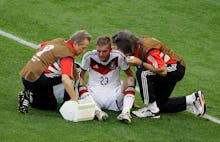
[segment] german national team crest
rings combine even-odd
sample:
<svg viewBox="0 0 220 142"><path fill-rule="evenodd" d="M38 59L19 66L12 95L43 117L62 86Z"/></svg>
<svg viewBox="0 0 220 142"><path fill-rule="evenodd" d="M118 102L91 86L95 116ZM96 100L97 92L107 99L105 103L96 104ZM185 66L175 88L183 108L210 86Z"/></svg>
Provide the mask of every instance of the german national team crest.
<svg viewBox="0 0 220 142"><path fill-rule="evenodd" d="M92 67L95 69L99 69L99 66L97 64Z"/></svg>

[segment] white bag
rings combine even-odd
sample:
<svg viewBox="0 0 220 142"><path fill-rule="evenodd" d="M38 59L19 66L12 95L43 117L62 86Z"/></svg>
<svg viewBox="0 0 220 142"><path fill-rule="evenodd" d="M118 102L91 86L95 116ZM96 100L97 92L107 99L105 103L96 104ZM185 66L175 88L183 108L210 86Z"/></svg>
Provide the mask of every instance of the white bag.
<svg viewBox="0 0 220 142"><path fill-rule="evenodd" d="M80 100L79 99L79 104L76 102L71 100L64 102L64 103L59 110L62 116L65 120L76 122L80 121L93 120L95 115L95 106L94 102L86 100L87 99L83 100L84 99Z"/></svg>

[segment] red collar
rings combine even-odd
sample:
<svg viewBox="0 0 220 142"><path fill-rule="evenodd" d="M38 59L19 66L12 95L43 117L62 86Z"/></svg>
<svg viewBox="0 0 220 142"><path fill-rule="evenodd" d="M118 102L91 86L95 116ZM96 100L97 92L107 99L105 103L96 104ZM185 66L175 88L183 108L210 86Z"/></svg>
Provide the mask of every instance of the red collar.
<svg viewBox="0 0 220 142"><path fill-rule="evenodd" d="M70 47L70 48L72 51L75 57L76 53L75 48L73 44L70 40L67 40L66 43L67 46Z"/></svg>

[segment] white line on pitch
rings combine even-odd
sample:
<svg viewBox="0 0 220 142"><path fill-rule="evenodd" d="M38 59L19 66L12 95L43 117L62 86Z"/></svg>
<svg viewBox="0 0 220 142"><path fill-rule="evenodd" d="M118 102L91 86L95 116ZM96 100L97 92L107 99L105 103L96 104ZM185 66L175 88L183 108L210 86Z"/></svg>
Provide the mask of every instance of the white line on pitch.
<svg viewBox="0 0 220 142"><path fill-rule="evenodd" d="M14 35L1 30L0 31L0 35L4 36L5 37L9 38L18 42L22 44L30 47L35 49L37 46L36 44L29 42L25 40ZM216 123L220 124L220 120L219 119L214 117L207 114L206 114L202 117ZM136 86L136 91L139 92L139 88L137 87Z"/></svg>
<svg viewBox="0 0 220 142"><path fill-rule="evenodd" d="M0 31L0 35L4 36L5 37L9 38L18 42L24 45L34 48L38 47L37 46L36 44L29 42L23 39L9 33L5 32L1 30Z"/></svg>
<svg viewBox="0 0 220 142"><path fill-rule="evenodd" d="M203 118L207 119L213 122L220 124L220 120L219 119L214 117L207 114L204 114Z"/></svg>

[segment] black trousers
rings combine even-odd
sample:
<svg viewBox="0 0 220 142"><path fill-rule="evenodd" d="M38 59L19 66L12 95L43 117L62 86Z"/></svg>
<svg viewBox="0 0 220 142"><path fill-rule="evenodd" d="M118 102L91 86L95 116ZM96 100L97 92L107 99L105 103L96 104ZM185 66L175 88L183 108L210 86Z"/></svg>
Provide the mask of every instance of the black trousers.
<svg viewBox="0 0 220 142"><path fill-rule="evenodd" d="M179 112L185 110L186 110L186 98L185 96L177 97L170 97L175 87L176 83L182 79L185 73L185 67L178 63L175 68L164 77L156 74L156 75L142 68L137 68L136 75L138 82L140 90L141 97L144 103L151 103L155 101L156 101L158 106L160 110L160 112L164 112L168 113Z"/></svg>
<svg viewBox="0 0 220 142"><path fill-rule="evenodd" d="M43 73L38 80L34 82L30 82L26 80L23 77L22 80L23 84L25 88L25 90L29 90L33 93L32 98L33 96L33 101L30 105L33 107L41 109L49 110L53 110L57 109L57 101L54 95L53 88L53 86L61 83L61 77L57 77L51 78L46 77Z"/></svg>

